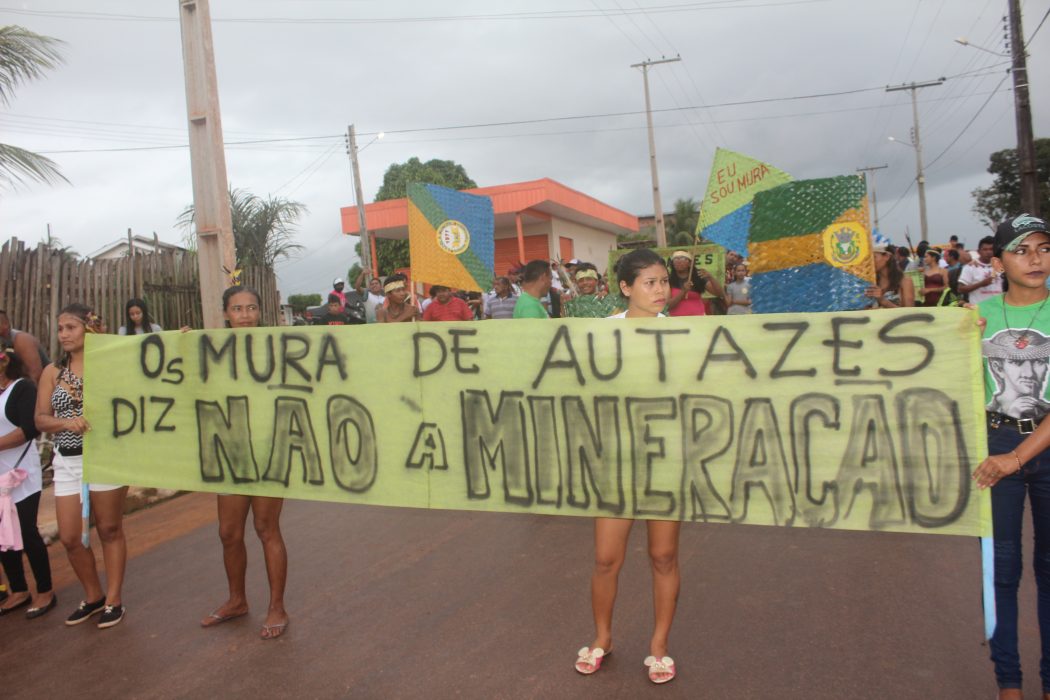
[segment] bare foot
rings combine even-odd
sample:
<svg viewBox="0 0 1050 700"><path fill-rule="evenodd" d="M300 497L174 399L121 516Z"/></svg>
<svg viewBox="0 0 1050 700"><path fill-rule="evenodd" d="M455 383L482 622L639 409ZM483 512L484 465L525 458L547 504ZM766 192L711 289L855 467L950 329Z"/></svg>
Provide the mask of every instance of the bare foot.
<svg viewBox="0 0 1050 700"><path fill-rule="evenodd" d="M284 634L291 619L284 610L271 610L268 614L265 622L260 632L261 639L276 639Z"/></svg>
<svg viewBox="0 0 1050 700"><path fill-rule="evenodd" d="M998 690L998 700L1023 700L1022 690L1014 688L1007 688Z"/></svg>
<svg viewBox="0 0 1050 700"><path fill-rule="evenodd" d="M206 628L220 624L242 616L247 614L249 610L248 606L246 602L237 602L227 601L213 612L201 620L200 625Z"/></svg>

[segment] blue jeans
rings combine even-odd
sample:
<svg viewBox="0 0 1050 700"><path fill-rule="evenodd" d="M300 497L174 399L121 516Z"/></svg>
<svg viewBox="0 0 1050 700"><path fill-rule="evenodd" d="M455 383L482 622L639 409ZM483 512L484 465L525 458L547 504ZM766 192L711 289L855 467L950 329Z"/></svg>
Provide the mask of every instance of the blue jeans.
<svg viewBox="0 0 1050 700"><path fill-rule="evenodd" d="M991 491L994 544L994 581L997 625L990 642L991 658L994 663L999 688L1022 688L1022 677L1017 637L1018 615L1018 589L1022 573L1022 525L1026 493L1031 503L1034 537L1034 571L1037 585L1038 615L1042 653L1040 673L1044 692L1050 692L1050 450L1046 450L1025 465L1022 471L1002 478ZM988 429L988 454L1009 453L1028 436L1019 434L1014 425Z"/></svg>

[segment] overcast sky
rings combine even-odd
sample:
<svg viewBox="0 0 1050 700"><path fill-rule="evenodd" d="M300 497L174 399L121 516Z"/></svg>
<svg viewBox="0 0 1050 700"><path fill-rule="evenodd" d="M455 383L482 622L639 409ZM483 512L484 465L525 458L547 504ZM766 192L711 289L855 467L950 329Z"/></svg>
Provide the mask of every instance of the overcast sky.
<svg viewBox="0 0 1050 700"><path fill-rule="evenodd" d="M971 189L989 184L988 154L1017 145L1012 98L1002 37L1006 0L490 0L434 2L399 0L212 0L211 8L229 181L234 187L295 199L310 208L298 235L305 254L277 267L283 294L321 292L354 261L353 240L340 234L339 208L353 203L349 163L342 143L348 122L357 124L365 198L371 201L389 164L413 157L454 159L482 186L549 177L634 214L652 213L642 76L630 63L680 54L683 62L654 67L650 74L661 182L665 211L680 197L702 198L716 145L737 150L776 165L799 179L850 174L858 167L888 164L876 177L881 228L894 242L903 243L906 228L919 241L914 149L887 139L908 140L912 119L909 91L887 93L884 86L949 78L943 85L918 91L931 241L942 242L953 232L973 245L986 231L971 212ZM42 80L20 87L0 117L1 141L52 154L72 185L35 185L0 193L0 237L38 241L51 223L55 236L85 254L132 231L178 243L177 215L192 199L177 0L0 0L0 20L64 40L65 64ZM1029 72L1036 137L1050 135L1050 28L1044 25L1030 44ZM1026 39L1048 14L1050 0L1024 2ZM303 137L310 140L231 145L235 142ZM991 51L958 45L957 36ZM829 97L789 99L828 93L850 93Z"/></svg>

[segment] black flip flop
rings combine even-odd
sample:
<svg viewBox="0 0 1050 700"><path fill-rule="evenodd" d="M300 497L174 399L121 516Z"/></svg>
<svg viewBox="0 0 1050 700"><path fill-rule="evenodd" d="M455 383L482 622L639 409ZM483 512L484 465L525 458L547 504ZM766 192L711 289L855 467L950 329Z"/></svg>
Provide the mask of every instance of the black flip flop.
<svg viewBox="0 0 1050 700"><path fill-rule="evenodd" d="M11 614L14 611L29 604L31 601L31 595L24 600L16 605L4 608L0 607L0 616Z"/></svg>

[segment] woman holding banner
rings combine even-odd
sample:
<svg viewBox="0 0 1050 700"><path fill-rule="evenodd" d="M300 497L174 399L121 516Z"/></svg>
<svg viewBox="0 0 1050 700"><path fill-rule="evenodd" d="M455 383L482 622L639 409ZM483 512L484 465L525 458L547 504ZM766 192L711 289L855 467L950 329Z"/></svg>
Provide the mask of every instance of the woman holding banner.
<svg viewBox="0 0 1050 700"><path fill-rule="evenodd" d="M99 613L98 627L103 629L119 624L126 614L121 595L127 555L123 521L126 486L83 483L83 434L92 429L83 416L83 396L84 342L97 316L85 305L75 303L63 308L58 317L57 334L64 355L61 360L46 367L41 376L36 405L35 423L38 430L53 434L55 453L53 461L55 505L60 539L73 569L84 589L85 598L66 620L67 625L79 625ZM86 498L94 515L96 530L102 545L107 587L102 589L87 529Z"/></svg>
<svg viewBox="0 0 1050 700"><path fill-rule="evenodd" d="M923 297L923 305L928 307L938 306L945 290L949 283L947 270L940 267L941 253L936 249L930 248L925 251L922 258L924 266L922 270L923 276L923 287L918 294Z"/></svg>
<svg viewBox="0 0 1050 700"><path fill-rule="evenodd" d="M682 249L673 253L670 260L670 286L673 291L667 304L668 314L672 316L698 316L706 314L706 309L702 296L706 290L720 298L726 295L720 283L705 270L699 268L695 265L694 256Z"/></svg>
<svg viewBox="0 0 1050 700"><path fill-rule="evenodd" d="M283 635L290 621L284 606L284 592L287 575L287 552L279 524L284 498L221 494L216 497L220 537L223 547L223 559L229 586L229 599L201 621L201 626L207 628L244 616L249 610L245 587L247 556L244 538L248 511L252 511L254 528L263 546L264 559L270 588L270 599L267 616L259 634L262 639L276 639ZM223 310L228 328L257 328L261 321L261 297L254 289L237 285L229 288L223 294Z"/></svg>
<svg viewBox="0 0 1050 700"><path fill-rule="evenodd" d="M913 307L915 303L915 291L913 281L904 274L894 260L894 249L887 238L877 233L873 237L873 257L876 274L876 284L865 290L865 295L871 299L871 309Z"/></svg>
<svg viewBox="0 0 1050 700"><path fill-rule="evenodd" d="M591 598L596 634L591 644L579 650L575 668L581 674L589 675L599 670L604 658L612 652L612 618L618 583L618 576L625 559L628 538L634 521L630 519L610 518L595 518L595 561L591 582ZM667 653L669 633L674 616L680 584L678 556L680 521L647 520L648 548L653 581L655 623L650 645L650 654L644 661L649 679L657 685L674 679L676 672L674 661ZM627 310L610 317L625 319L661 317L670 293L667 269L662 259L651 250L641 249L626 254L617 262L616 273L622 296L626 299Z"/></svg>
<svg viewBox="0 0 1050 700"><path fill-rule="evenodd" d="M1037 614L1042 644L1040 671L1044 700L1050 699L1050 432L1048 384L1050 357L1050 296L1046 284L1050 271L1050 235L1043 220L1025 214L999 225L995 236L994 255L1005 271L1005 294L989 298L977 306L983 321L982 353L985 358L985 388L988 422L988 456L972 475L980 488L991 487L996 625L989 644L1001 700L1021 700L1022 676L1018 645L1018 591L1022 570L1022 524L1026 497L1031 503L1034 538L1033 568L1038 592Z"/></svg>

